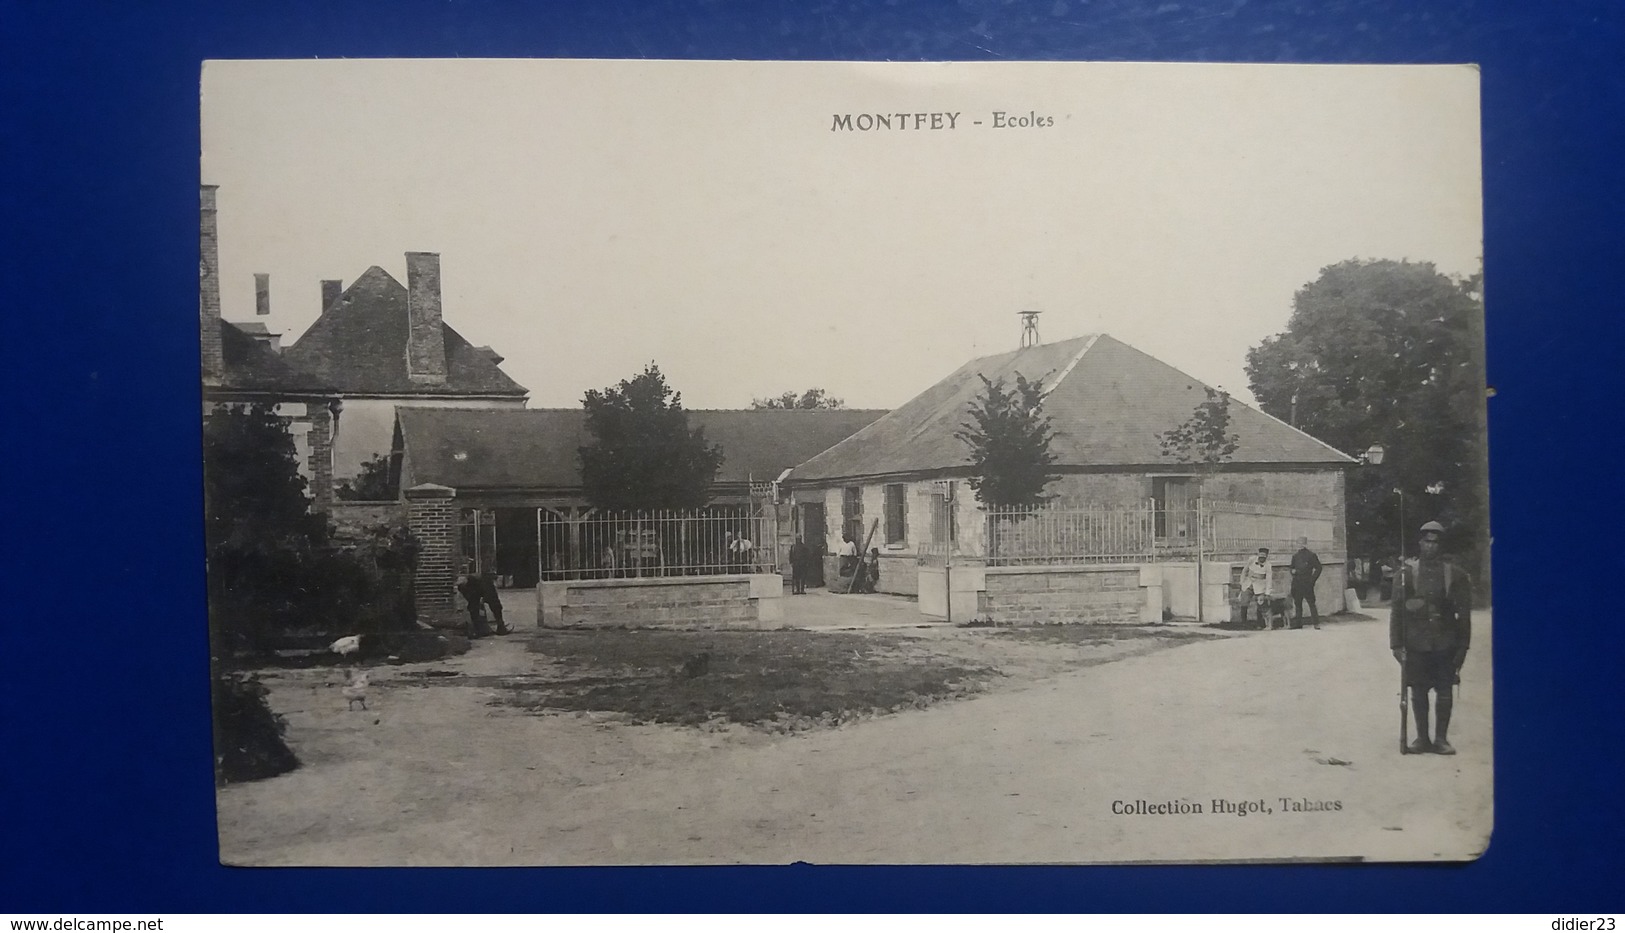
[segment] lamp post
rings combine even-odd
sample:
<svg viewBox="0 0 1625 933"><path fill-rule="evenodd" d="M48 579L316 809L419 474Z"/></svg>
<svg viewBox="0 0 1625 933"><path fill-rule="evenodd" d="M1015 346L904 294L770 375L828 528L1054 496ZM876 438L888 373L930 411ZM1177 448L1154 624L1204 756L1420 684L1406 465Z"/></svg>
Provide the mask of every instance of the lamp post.
<svg viewBox="0 0 1625 933"><path fill-rule="evenodd" d="M1403 608L1399 604L1402 594L1403 579L1405 559L1404 555L1405 545L1404 496L1402 488L1395 486L1392 491L1399 496L1399 557L1390 594L1390 601L1395 618L1399 620L1400 627L1399 642L1401 646L1405 644ZM1399 710L1400 727L1399 750L1402 756L1409 753L1409 723L1408 692L1405 674L1404 652L1402 647L1397 655L1400 661ZM1384 448L1379 444L1372 444L1361 458L1370 465L1380 465L1385 456Z"/></svg>
<svg viewBox="0 0 1625 933"><path fill-rule="evenodd" d="M1399 536L1399 564L1403 567L1405 543L1404 500L1403 490L1395 486L1392 491L1399 496L1399 514L1398 518ZM1362 455L1360 459L1367 464L1374 466L1381 466L1385 457L1385 448L1379 443L1373 443ZM1396 580L1399 572L1399 567L1395 567ZM1380 579L1378 580L1380 593Z"/></svg>

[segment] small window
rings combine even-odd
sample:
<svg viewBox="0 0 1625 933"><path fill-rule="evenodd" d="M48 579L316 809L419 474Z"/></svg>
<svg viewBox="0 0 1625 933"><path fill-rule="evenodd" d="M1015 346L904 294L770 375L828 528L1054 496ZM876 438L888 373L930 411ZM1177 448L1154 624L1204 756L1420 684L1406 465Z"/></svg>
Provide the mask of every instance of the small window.
<svg viewBox="0 0 1625 933"><path fill-rule="evenodd" d="M906 522L905 487L901 484L889 484L884 487L885 507L885 524L886 544L891 545L900 545L906 542Z"/></svg>
<svg viewBox="0 0 1625 933"><path fill-rule="evenodd" d="M862 543L863 537L863 511L862 488L857 486L843 488L842 532L856 542Z"/></svg>

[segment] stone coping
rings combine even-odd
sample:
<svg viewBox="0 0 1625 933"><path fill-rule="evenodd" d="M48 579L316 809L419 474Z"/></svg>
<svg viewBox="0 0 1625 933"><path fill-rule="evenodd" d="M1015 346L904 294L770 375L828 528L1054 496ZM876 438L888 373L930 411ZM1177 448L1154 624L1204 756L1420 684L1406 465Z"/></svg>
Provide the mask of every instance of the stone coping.
<svg viewBox="0 0 1625 933"><path fill-rule="evenodd" d="M560 587L566 586L595 588L673 586L701 584L740 582L748 583L758 578L770 578L782 585L782 577L778 574L721 574L688 576L595 578L571 580L542 580L541 585Z"/></svg>
<svg viewBox="0 0 1625 933"><path fill-rule="evenodd" d="M1148 564L1136 563L1078 563L1074 564L989 565L984 568L987 574L1089 572L1136 571Z"/></svg>

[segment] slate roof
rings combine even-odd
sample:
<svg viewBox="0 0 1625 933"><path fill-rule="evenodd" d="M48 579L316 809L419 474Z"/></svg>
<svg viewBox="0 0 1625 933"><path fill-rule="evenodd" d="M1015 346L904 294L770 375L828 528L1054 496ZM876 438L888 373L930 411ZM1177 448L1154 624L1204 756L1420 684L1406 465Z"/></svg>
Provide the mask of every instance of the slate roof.
<svg viewBox="0 0 1625 933"><path fill-rule="evenodd" d="M528 409L414 408L402 406L396 409L412 483L433 483L459 489L569 490L580 488L578 448L590 442L582 409ZM703 428L707 441L722 447L725 458L715 481L719 484L772 481L787 469L829 447L885 414L883 410L689 410L689 426Z"/></svg>
<svg viewBox="0 0 1625 933"><path fill-rule="evenodd" d="M408 313L406 288L381 267L373 266L341 293L310 328L281 354L290 364L307 371L348 395L525 396L529 392L501 371L495 360L501 358L488 348L476 348L443 321L448 381L442 386L414 384L407 374Z"/></svg>
<svg viewBox="0 0 1625 933"><path fill-rule="evenodd" d="M1186 421L1205 396L1205 384L1103 333L972 360L917 397L838 444L797 467L791 479L795 483L949 470L967 467L968 447L953 434L967 419L967 406L983 387L976 374L1013 381L1016 373L1031 379L1043 377L1047 389L1045 409L1056 431L1050 450L1057 455L1056 467L1169 467L1176 462L1162 455L1158 436ZM1337 468L1354 460L1303 432L1238 401L1231 400L1231 429L1240 443L1229 463Z"/></svg>
<svg viewBox="0 0 1625 933"><path fill-rule="evenodd" d="M271 350L237 325L223 320L217 321L221 331L223 370L219 385L207 387L239 393L260 393L280 395L329 395L333 390L323 380L290 364L283 356Z"/></svg>

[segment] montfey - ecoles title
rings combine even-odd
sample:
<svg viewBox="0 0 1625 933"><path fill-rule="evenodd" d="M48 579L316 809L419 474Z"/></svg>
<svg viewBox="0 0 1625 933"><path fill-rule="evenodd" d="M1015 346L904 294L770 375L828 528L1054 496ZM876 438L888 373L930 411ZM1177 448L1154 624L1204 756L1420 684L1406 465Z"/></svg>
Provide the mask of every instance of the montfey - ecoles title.
<svg viewBox="0 0 1625 933"><path fill-rule="evenodd" d="M996 129L1013 128L1041 128L1054 126L1054 117L1030 111L1025 114L996 110L980 119L961 120L964 112L865 113L848 113L832 114L831 132L922 131L952 131L965 126L978 127L985 126Z"/></svg>

